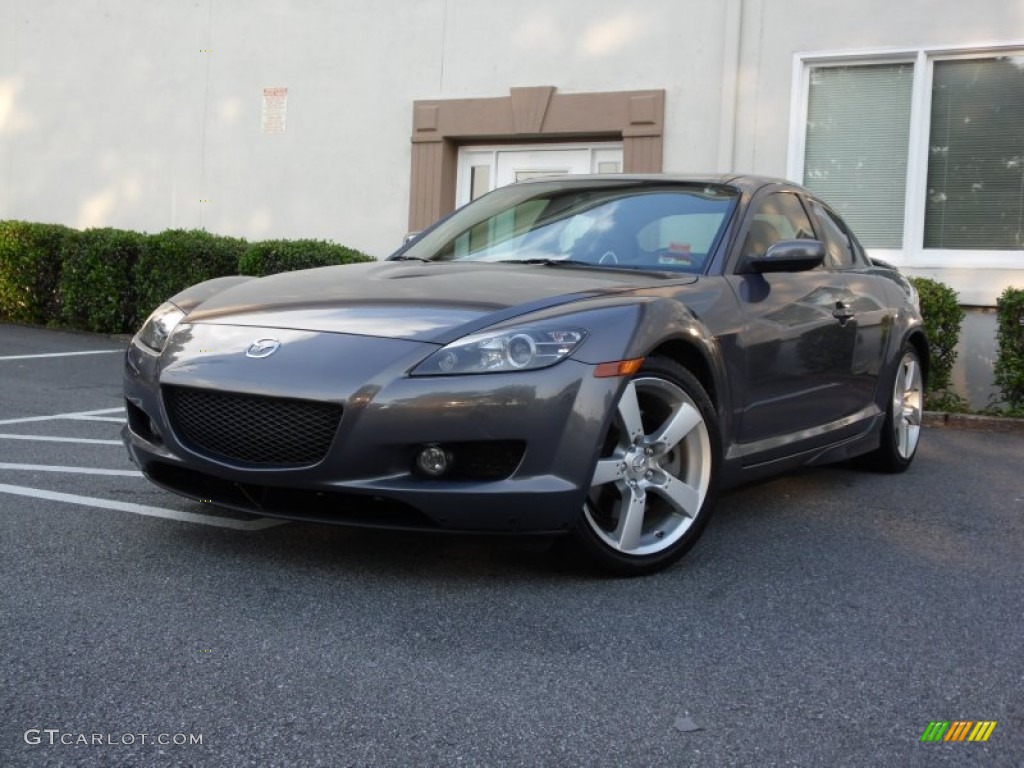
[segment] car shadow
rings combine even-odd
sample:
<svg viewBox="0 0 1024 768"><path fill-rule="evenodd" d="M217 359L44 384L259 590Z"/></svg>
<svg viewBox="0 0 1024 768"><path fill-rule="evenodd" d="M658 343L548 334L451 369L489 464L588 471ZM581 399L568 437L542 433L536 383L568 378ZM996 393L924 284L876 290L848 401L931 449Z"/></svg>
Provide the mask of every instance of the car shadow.
<svg viewBox="0 0 1024 768"><path fill-rule="evenodd" d="M425 579L468 582L495 579L520 582L532 581L582 583L620 579L599 570L580 554L569 536L489 535L386 530L290 521L262 531L242 532L187 525L176 533L176 547L192 546L195 555L262 561L288 571L298 570L419 581ZM759 529L770 527L781 517L812 516L818 499L847 492L865 477L865 473L845 464L801 469L723 492L704 536L682 560L664 573L645 578L694 576L740 540L757 538Z"/></svg>

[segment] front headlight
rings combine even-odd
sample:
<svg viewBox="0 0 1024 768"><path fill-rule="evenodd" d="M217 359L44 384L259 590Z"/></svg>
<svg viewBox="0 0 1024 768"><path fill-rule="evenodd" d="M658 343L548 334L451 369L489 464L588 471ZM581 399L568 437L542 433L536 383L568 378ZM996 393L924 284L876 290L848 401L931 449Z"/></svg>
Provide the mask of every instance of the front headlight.
<svg viewBox="0 0 1024 768"><path fill-rule="evenodd" d="M448 375L516 371L537 369L554 365L568 356L581 344L587 335L585 330L578 328L541 329L525 327L474 334L447 345L430 356L412 371L412 375Z"/></svg>
<svg viewBox="0 0 1024 768"><path fill-rule="evenodd" d="M159 353L163 351L169 337L174 329L185 316L185 313L172 303L166 302L159 307L152 313L136 336L136 340L147 347Z"/></svg>

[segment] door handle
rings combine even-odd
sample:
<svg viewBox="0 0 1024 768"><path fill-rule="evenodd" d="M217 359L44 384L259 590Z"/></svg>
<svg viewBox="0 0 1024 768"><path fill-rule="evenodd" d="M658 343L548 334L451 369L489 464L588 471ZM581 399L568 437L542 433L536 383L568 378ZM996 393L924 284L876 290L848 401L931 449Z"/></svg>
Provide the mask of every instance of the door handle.
<svg viewBox="0 0 1024 768"><path fill-rule="evenodd" d="M834 309L832 315L839 321L841 325L845 325L847 321L854 317L855 313L850 306L841 301L837 301Z"/></svg>

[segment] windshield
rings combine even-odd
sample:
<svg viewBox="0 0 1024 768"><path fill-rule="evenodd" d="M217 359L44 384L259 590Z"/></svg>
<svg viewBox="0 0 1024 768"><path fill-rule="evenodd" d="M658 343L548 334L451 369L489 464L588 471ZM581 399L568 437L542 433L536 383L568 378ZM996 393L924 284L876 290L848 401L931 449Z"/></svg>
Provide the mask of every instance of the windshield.
<svg viewBox="0 0 1024 768"><path fill-rule="evenodd" d="M731 187L715 185L612 182L583 184L554 181L510 186L495 191L461 209L401 253L402 258L443 261L578 263L611 267L701 272L721 237L738 195Z"/></svg>

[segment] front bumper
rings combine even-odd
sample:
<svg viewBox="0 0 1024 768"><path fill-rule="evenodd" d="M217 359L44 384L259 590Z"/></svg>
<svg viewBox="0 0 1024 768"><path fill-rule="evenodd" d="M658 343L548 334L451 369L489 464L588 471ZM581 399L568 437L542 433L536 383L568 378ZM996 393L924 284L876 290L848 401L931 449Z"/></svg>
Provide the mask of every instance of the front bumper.
<svg viewBox="0 0 1024 768"><path fill-rule="evenodd" d="M179 494L234 509L269 516L342 524L461 531L553 532L566 530L575 522L584 501L602 435L623 380L593 377L593 366L570 360L539 371L435 377L409 377L406 372L437 347L424 343L344 335L195 324L177 332L160 358L133 343L126 356L125 393L132 416L122 435L132 459L151 481ZM171 427L159 383L272 397L297 398L340 404L344 409L333 440L322 461L303 467L253 467L203 454L183 442ZM486 445L490 443L523 445L520 461L501 479L429 479L416 473L413 462L417 448L430 444ZM244 356L246 346L262 334L282 339L281 352L266 360L252 360Z"/></svg>

